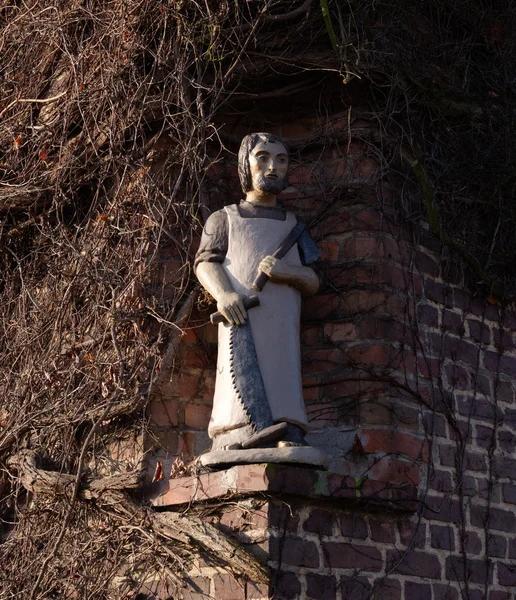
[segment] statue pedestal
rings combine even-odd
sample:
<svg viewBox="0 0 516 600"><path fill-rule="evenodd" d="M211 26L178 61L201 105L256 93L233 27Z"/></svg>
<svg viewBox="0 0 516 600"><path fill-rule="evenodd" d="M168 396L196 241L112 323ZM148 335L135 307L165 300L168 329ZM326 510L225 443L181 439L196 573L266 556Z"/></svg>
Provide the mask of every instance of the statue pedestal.
<svg viewBox="0 0 516 600"><path fill-rule="evenodd" d="M205 467L211 467L227 465L270 463L292 464L300 466L307 465L327 469L330 460L329 457L317 448L308 446L302 447L268 448L259 448L240 450L230 450L209 452L200 456L199 459L200 464Z"/></svg>

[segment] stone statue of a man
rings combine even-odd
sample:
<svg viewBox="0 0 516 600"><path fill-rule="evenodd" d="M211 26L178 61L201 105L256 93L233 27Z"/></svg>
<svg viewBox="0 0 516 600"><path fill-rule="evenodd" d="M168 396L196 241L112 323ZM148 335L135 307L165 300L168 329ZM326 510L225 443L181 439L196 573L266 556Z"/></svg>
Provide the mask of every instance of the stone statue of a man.
<svg viewBox="0 0 516 600"><path fill-rule="evenodd" d="M208 432L213 443L212 453L228 452L241 457L246 450L261 448L295 448L307 446L304 438L307 428L307 419L302 392L299 329L301 296L315 295L319 286L318 276L309 265L319 259L319 252L304 226L294 215L277 204L277 194L287 187L288 152L284 143L272 134L254 133L243 138L239 154L239 174L245 197L238 205L227 206L211 215L206 223L196 261L196 274L202 285L216 300L218 309L225 319L219 326L219 345L216 383L212 414ZM253 284L260 273L265 273L269 279L258 294L259 306L245 310L245 299L253 294ZM284 258L272 256L283 245ZM285 254L285 238L290 239L290 247Z"/></svg>

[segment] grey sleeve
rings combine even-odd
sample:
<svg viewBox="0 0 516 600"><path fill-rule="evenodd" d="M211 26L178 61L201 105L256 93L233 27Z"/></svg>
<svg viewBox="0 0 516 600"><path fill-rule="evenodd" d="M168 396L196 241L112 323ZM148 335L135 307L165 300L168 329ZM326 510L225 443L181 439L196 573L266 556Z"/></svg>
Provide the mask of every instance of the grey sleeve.
<svg viewBox="0 0 516 600"><path fill-rule="evenodd" d="M300 236L298 240L298 245L300 256L301 261L304 266L308 266L313 264L320 258L321 252L320 250L311 237L307 229L305 229Z"/></svg>
<svg viewBox="0 0 516 600"><path fill-rule="evenodd" d="M207 220L203 229L200 245L195 257L195 269L200 262L224 262L228 248L228 220L227 213L223 210L219 210L211 215Z"/></svg>

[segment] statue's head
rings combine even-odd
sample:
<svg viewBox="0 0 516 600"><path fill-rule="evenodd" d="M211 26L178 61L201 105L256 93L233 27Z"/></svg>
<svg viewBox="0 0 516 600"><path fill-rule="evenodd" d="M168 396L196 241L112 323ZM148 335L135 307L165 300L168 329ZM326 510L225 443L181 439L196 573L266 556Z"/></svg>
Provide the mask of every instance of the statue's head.
<svg viewBox="0 0 516 600"><path fill-rule="evenodd" d="M283 141L273 134L260 132L248 135L243 138L238 155L238 170L242 189L246 193L255 189L266 193L277 194L284 190L288 185L288 150Z"/></svg>

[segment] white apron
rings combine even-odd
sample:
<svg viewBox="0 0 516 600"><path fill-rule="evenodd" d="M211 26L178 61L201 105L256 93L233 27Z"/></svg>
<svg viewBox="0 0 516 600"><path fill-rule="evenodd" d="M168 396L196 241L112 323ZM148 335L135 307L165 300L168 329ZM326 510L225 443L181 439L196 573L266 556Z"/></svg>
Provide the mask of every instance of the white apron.
<svg viewBox="0 0 516 600"><path fill-rule="evenodd" d="M258 295L260 299L260 306L250 309L247 313L250 323L259 365L268 401L274 421L288 421L307 429L307 420L302 391L299 328L301 299L299 292L290 286L269 281ZM229 230L228 252L222 265L235 291L245 295L257 294L251 287L259 272L258 267L262 259L273 254L296 224L295 214L287 211L285 221L262 218L244 218L240 216L237 205L224 207L228 216ZM208 431L210 438L250 424L234 389L230 371L230 346L229 341L230 325L220 323L218 335L218 350L217 373L212 414ZM301 265L298 248L296 243L282 260L292 265Z"/></svg>

